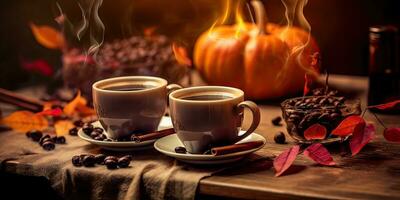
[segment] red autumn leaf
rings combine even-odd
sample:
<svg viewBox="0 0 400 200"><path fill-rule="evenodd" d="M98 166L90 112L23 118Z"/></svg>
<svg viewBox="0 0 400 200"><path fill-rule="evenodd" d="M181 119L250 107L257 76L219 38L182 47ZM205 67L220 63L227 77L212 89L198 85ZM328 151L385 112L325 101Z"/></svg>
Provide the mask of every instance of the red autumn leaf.
<svg viewBox="0 0 400 200"><path fill-rule="evenodd" d="M365 124L365 120L361 117L357 115L353 115L345 118L332 132L333 135L336 135L341 137L345 137L352 134L353 133L355 128L358 124L363 123Z"/></svg>
<svg viewBox="0 0 400 200"><path fill-rule="evenodd" d="M283 174L292 164L296 158L299 152L301 146L297 145L283 152L275 158L273 164L276 172L275 175L277 177Z"/></svg>
<svg viewBox="0 0 400 200"><path fill-rule="evenodd" d="M394 142L400 142L400 128L386 128L384 131L384 137L387 141Z"/></svg>
<svg viewBox="0 0 400 200"><path fill-rule="evenodd" d="M350 148L353 156L359 153L363 147L373 139L375 135L375 127L371 124L370 124L361 123L357 125L353 133L352 137L350 141Z"/></svg>
<svg viewBox="0 0 400 200"><path fill-rule="evenodd" d="M38 60L30 61L22 61L21 65L25 70L30 71L37 72L45 76L52 76L53 74L53 69L45 60L39 59Z"/></svg>
<svg viewBox="0 0 400 200"><path fill-rule="evenodd" d="M304 132L304 137L308 140L323 139L325 138L327 133L327 129L323 126L317 123L318 124L314 124L307 128Z"/></svg>
<svg viewBox="0 0 400 200"><path fill-rule="evenodd" d="M381 110L390 110L397 107L400 107L400 100L397 100L383 104L376 105L370 106L367 107L369 108L373 108Z"/></svg>
<svg viewBox="0 0 400 200"><path fill-rule="evenodd" d="M329 152L322 144L318 143L314 143L305 149L303 153L305 156L313 160L319 164L324 165L331 166L336 164L333 160L333 159Z"/></svg>
<svg viewBox="0 0 400 200"><path fill-rule="evenodd" d="M306 96L310 91L309 84L311 83L311 79L306 73L304 76L305 81L303 91L303 96Z"/></svg>
<svg viewBox="0 0 400 200"><path fill-rule="evenodd" d="M40 115L51 116L57 117L55 116L60 116L63 112L60 108L57 108L53 109L47 109L42 111L36 114Z"/></svg>

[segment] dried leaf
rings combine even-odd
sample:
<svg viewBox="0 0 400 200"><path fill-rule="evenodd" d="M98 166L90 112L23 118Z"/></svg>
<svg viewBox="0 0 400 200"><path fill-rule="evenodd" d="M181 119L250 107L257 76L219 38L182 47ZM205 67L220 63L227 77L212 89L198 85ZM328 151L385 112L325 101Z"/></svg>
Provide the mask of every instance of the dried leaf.
<svg viewBox="0 0 400 200"><path fill-rule="evenodd" d="M375 135L375 128L373 124L371 124L359 123L356 127L353 133L352 137L350 141L350 148L353 156L359 153L363 147L373 139Z"/></svg>
<svg viewBox="0 0 400 200"><path fill-rule="evenodd" d="M304 132L304 136L307 140L324 139L325 139L327 132L327 130L324 126L317 123L318 124L314 124L307 128Z"/></svg>
<svg viewBox="0 0 400 200"><path fill-rule="evenodd" d="M314 143L305 149L303 153L305 156L313 160L319 164L324 165L331 166L336 164L333 160L333 159L329 152L322 144L318 143Z"/></svg>
<svg viewBox="0 0 400 200"><path fill-rule="evenodd" d="M400 128L386 128L384 131L384 137L387 141L394 142L400 142Z"/></svg>
<svg viewBox="0 0 400 200"><path fill-rule="evenodd" d="M275 158L273 164L276 172L275 175L277 177L281 175L292 165L298 154L299 153L300 147L299 145L296 145L283 152Z"/></svg>
<svg viewBox="0 0 400 200"><path fill-rule="evenodd" d="M48 122L46 118L42 115L38 115L33 113L29 111L17 111L13 113L6 117L1 120L1 124L5 125L17 131L24 132L35 129L38 130L43 130L48 127Z"/></svg>
<svg viewBox="0 0 400 200"><path fill-rule="evenodd" d="M38 113L35 113L39 115L50 116L56 117L61 115L63 112L60 108L57 108L53 109L47 109L42 111Z"/></svg>
<svg viewBox="0 0 400 200"><path fill-rule="evenodd" d="M78 114L82 117L86 117L89 116L96 115L96 113L94 109L86 105L79 104L76 106L76 110L80 113Z"/></svg>
<svg viewBox="0 0 400 200"><path fill-rule="evenodd" d="M66 135L70 129L74 127L73 122L72 122L69 120L61 120L57 121L54 125L55 131L57 135L57 136Z"/></svg>
<svg viewBox="0 0 400 200"><path fill-rule="evenodd" d="M23 61L21 64L24 69L31 72L37 72L45 76L52 76L54 71L52 66L49 65L47 61L40 59L32 61Z"/></svg>
<svg viewBox="0 0 400 200"><path fill-rule="evenodd" d="M310 91L309 85L311 84L311 79L306 73L304 76L305 81L303 91L303 96L306 96Z"/></svg>
<svg viewBox="0 0 400 200"><path fill-rule="evenodd" d="M363 123L365 124L365 120L361 117L357 115L353 115L345 118L332 132L333 135L336 135L341 137L345 137L352 134L353 133L355 128L358 124Z"/></svg>
<svg viewBox="0 0 400 200"><path fill-rule="evenodd" d="M77 105L78 106L83 104L86 105L86 101L82 96L81 98L81 93L79 90L78 92L74 99L67 104L64 108L63 110L66 115L71 116L76 112Z"/></svg>
<svg viewBox="0 0 400 200"><path fill-rule="evenodd" d="M180 65L189 66L193 65L192 64L192 62L188 55L186 48L175 43L173 43L172 46L172 48L175 58Z"/></svg>
<svg viewBox="0 0 400 200"><path fill-rule="evenodd" d="M61 49L64 47L65 43L62 33L49 26L38 26L32 23L31 22L30 27L32 32L37 42L41 44L43 46L47 48L54 49Z"/></svg>
<svg viewBox="0 0 400 200"><path fill-rule="evenodd" d="M391 110L397 107L400 107L400 100L396 100L396 101L389 102L384 104L369 106L367 107L369 108L373 108L381 110Z"/></svg>

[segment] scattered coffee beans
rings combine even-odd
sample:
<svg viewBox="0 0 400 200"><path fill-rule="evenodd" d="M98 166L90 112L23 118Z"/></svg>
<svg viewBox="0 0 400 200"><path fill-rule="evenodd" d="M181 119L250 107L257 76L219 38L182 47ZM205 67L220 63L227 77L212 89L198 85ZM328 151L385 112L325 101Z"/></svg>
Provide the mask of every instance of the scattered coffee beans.
<svg viewBox="0 0 400 200"><path fill-rule="evenodd" d="M66 138L63 136L55 136L51 137L51 136L47 134L43 136L43 134L41 131L35 130L31 130L26 133L26 135L27 137L32 139L34 141L39 143L39 144L43 149L48 151L56 149L55 148L55 144L65 144L66 142Z"/></svg>
<svg viewBox="0 0 400 200"><path fill-rule="evenodd" d="M275 143L280 144L285 144L286 141L284 140L286 140L285 135L284 133L280 131L281 132L278 132L275 134L274 139Z"/></svg>
<svg viewBox="0 0 400 200"><path fill-rule="evenodd" d="M132 156L130 155L126 155L122 157L119 158L115 156L107 156L103 154L92 155L90 154L83 154L79 155L76 155L72 157L72 164L75 166L80 167L78 166L93 167L95 164L104 165L109 169L124 168L125 168L129 166L131 161L132 161Z"/></svg>

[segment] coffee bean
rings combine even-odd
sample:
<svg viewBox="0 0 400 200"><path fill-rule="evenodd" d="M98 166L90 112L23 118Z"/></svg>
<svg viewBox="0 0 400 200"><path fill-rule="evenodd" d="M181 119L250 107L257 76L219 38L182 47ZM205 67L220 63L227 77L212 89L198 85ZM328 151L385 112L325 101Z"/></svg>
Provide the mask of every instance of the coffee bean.
<svg viewBox="0 0 400 200"><path fill-rule="evenodd" d="M107 156L104 160L104 161L109 160L111 160L118 161L118 158L114 156Z"/></svg>
<svg viewBox="0 0 400 200"><path fill-rule="evenodd" d="M175 148L175 152L177 153L184 154L187 152L185 147L184 147L179 146Z"/></svg>
<svg viewBox="0 0 400 200"><path fill-rule="evenodd" d="M82 166L81 157L78 155L76 155L72 157L72 163L73 165L79 167L77 166Z"/></svg>
<svg viewBox="0 0 400 200"><path fill-rule="evenodd" d="M94 165L96 161L95 162L95 157L92 155L88 155L84 156L82 160L82 164L86 167L90 167L94 166Z"/></svg>
<svg viewBox="0 0 400 200"><path fill-rule="evenodd" d="M43 134L41 131L37 130L33 130L29 131L25 134L33 140L33 141L38 142L41 138Z"/></svg>
<svg viewBox="0 0 400 200"><path fill-rule="evenodd" d="M338 97L337 100L342 103L345 101L345 97Z"/></svg>
<svg viewBox="0 0 400 200"><path fill-rule="evenodd" d="M78 133L78 128L76 127L74 127L69 130L69 135L74 136L76 136Z"/></svg>
<svg viewBox="0 0 400 200"><path fill-rule="evenodd" d="M84 124L85 123L81 120L76 120L73 122L74 126L78 127L82 127Z"/></svg>
<svg viewBox="0 0 400 200"><path fill-rule="evenodd" d="M118 159L118 165L120 168L124 168L128 167L132 159L131 156L127 155L129 156L120 157L122 158Z"/></svg>
<svg viewBox="0 0 400 200"><path fill-rule="evenodd" d="M108 159L110 160L105 160L104 163L108 169L116 169L118 165L118 162L116 160Z"/></svg>
<svg viewBox="0 0 400 200"><path fill-rule="evenodd" d="M330 113L325 113L321 114L318 118L318 121L325 121L330 119Z"/></svg>
<svg viewBox="0 0 400 200"><path fill-rule="evenodd" d="M102 141L107 138L106 135L102 134L99 135L93 139L97 140Z"/></svg>
<svg viewBox="0 0 400 200"><path fill-rule="evenodd" d="M298 101L295 103L295 107L299 107L303 102L302 101Z"/></svg>
<svg viewBox="0 0 400 200"><path fill-rule="evenodd" d="M95 138L99 136L101 134L99 133L94 131L90 133L90 137L93 138Z"/></svg>
<svg viewBox="0 0 400 200"><path fill-rule="evenodd" d="M93 139L101 141L104 139L102 137L98 136Z"/></svg>
<svg viewBox="0 0 400 200"><path fill-rule="evenodd" d="M103 154L97 154L99 155L95 155L95 162L98 164L104 164L104 161L107 156Z"/></svg>
<svg viewBox="0 0 400 200"><path fill-rule="evenodd" d="M55 144L51 141L46 141L42 144L42 148L45 150L49 151L54 149L55 148Z"/></svg>
<svg viewBox="0 0 400 200"><path fill-rule="evenodd" d="M55 143L58 144L65 144L66 142L66 138L63 136L57 136L55 140Z"/></svg>
<svg viewBox="0 0 400 200"><path fill-rule="evenodd" d="M341 103L341 102L337 100L333 102L333 106L338 107Z"/></svg>
<svg viewBox="0 0 400 200"><path fill-rule="evenodd" d="M299 115L295 114L291 114L289 117L288 121L295 122L299 121L301 117Z"/></svg>
<svg viewBox="0 0 400 200"><path fill-rule="evenodd" d="M45 136L41 137L39 141L38 141L41 146L45 140L50 140L51 142L51 137L48 135L43 135Z"/></svg>
<svg viewBox="0 0 400 200"><path fill-rule="evenodd" d="M83 125L82 130L85 134L90 134L93 130L94 128L92 124L88 123L87 123Z"/></svg>
<svg viewBox="0 0 400 200"><path fill-rule="evenodd" d="M25 135L26 135L26 137L30 138L31 136L31 131L27 131Z"/></svg>
<svg viewBox="0 0 400 200"><path fill-rule="evenodd" d="M280 131L281 132L277 132L274 137L274 141L278 144L285 144L285 139L286 141L285 135L284 133Z"/></svg>
<svg viewBox="0 0 400 200"><path fill-rule="evenodd" d="M329 103L328 98L324 97L326 98L321 99L319 102L320 105L323 105Z"/></svg>
<svg viewBox="0 0 400 200"><path fill-rule="evenodd" d="M99 127L95 127L93 130L93 132L98 132L96 133L102 134L104 131L105 130Z"/></svg>
<svg viewBox="0 0 400 200"><path fill-rule="evenodd" d="M335 120L340 117L340 114L338 113L331 113L330 116L331 119L334 120Z"/></svg>
<svg viewBox="0 0 400 200"><path fill-rule="evenodd" d="M271 120L271 121L273 125L278 126L279 126L282 120L283 119L279 116L276 117Z"/></svg>

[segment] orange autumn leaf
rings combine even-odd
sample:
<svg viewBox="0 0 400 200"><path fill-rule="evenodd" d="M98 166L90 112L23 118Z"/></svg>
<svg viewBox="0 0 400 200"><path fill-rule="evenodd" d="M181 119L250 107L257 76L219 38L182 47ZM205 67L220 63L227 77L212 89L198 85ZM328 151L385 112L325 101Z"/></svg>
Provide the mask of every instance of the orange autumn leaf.
<svg viewBox="0 0 400 200"><path fill-rule="evenodd" d="M79 90L75 98L66 105L63 110L66 115L70 116L74 114L76 110L76 107L80 104L86 104L86 100L85 99L81 97L81 93Z"/></svg>
<svg viewBox="0 0 400 200"><path fill-rule="evenodd" d="M61 120L57 121L54 125L55 131L57 136L59 136L66 135L70 129L74 127L73 123L71 122L73 121L67 120Z"/></svg>
<svg viewBox="0 0 400 200"><path fill-rule="evenodd" d="M54 49L61 49L64 47L65 43L64 37L63 37L62 33L53 28L49 26L44 25L40 26L30 23L30 27L33 34L37 42L41 44L43 46L47 48Z"/></svg>
<svg viewBox="0 0 400 200"><path fill-rule="evenodd" d="M188 55L186 48L177 44L178 43L174 43L172 44L172 48L176 61L181 65L187 66L191 66L192 64L192 62Z"/></svg>
<svg viewBox="0 0 400 200"><path fill-rule="evenodd" d="M83 96L82 98L81 94L79 90L75 98L64 107L64 110L63 110L66 115L71 116L75 114L84 117L94 115L96 114L93 108L87 106L87 101Z"/></svg>
<svg viewBox="0 0 400 200"><path fill-rule="evenodd" d="M96 115L96 113L94 109L86 105L84 105L78 104L76 108L77 111L79 112L80 116L85 117L87 116Z"/></svg>
<svg viewBox="0 0 400 200"><path fill-rule="evenodd" d="M17 111L2 119L1 120L1 124L5 125L15 130L20 132L24 132L35 129L38 130L43 130L48 127L48 122L46 118L42 115L38 115L29 111Z"/></svg>

